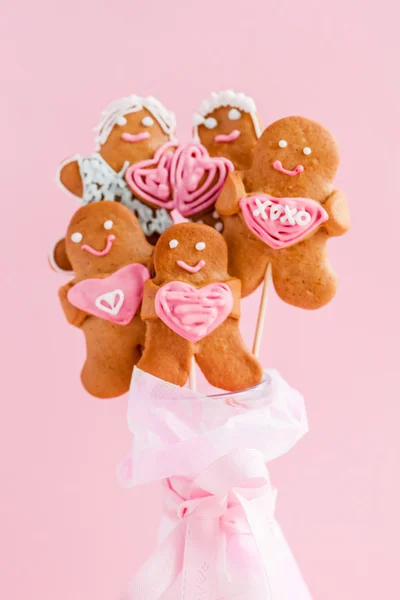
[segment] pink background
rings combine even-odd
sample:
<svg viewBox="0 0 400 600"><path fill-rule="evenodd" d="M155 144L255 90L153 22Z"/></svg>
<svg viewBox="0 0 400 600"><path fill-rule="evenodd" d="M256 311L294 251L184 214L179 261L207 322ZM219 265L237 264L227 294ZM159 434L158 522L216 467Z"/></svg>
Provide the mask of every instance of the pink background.
<svg viewBox="0 0 400 600"><path fill-rule="evenodd" d="M126 398L102 403L86 395L77 377L85 351L80 333L65 324L55 293L63 278L51 272L45 263L48 246L64 229L76 205L53 184L57 163L69 154L92 151L92 128L104 106L113 98L133 92L156 95L176 111L181 138L189 139L191 114L211 91L230 87L252 94L266 123L295 112L321 121L335 132L342 148L342 163L337 183L350 197L353 217L352 232L330 244L331 259L340 274L340 290L333 304L312 314L289 307L272 295L262 356L265 365L274 366L306 396L311 432L291 453L270 466L279 491L278 516L316 600L395 598L398 589L399 551L399 335L399 166L400 162L398 9L392 1L285 2L257 1L143 2L121 0L111 9L112 2L71 0L64 4L48 0L26 1L2 5L0 40L3 61L1 93L1 191L2 349L0 465L1 597L10 600L113 600L155 544L160 508L159 486L127 491L119 490L114 469L131 442L125 422ZM258 295L244 302L244 331L250 341Z"/></svg>

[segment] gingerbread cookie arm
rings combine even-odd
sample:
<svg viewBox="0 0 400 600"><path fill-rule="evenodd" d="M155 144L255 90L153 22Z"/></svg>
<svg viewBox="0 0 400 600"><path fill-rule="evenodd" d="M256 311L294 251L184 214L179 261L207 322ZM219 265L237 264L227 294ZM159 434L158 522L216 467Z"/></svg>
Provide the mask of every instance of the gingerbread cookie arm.
<svg viewBox="0 0 400 600"><path fill-rule="evenodd" d="M68 323L77 327L81 328L84 322L89 315L83 311L72 305L68 299L68 293L75 283L75 281L73 280L60 288L58 293L61 305Z"/></svg>
<svg viewBox="0 0 400 600"><path fill-rule="evenodd" d="M334 190L324 203L323 208L327 211L329 218L323 226L329 236L340 236L347 232L350 227L350 215L347 198L345 194L338 190Z"/></svg>
<svg viewBox="0 0 400 600"><path fill-rule="evenodd" d="M67 189L73 195L78 197L82 197L83 193L83 184L81 176L80 168L78 160L72 159L63 163L60 167L58 173L58 179L61 186Z"/></svg>
<svg viewBox="0 0 400 600"><path fill-rule="evenodd" d="M155 297L159 288L159 287L150 280L145 282L144 287L142 306L141 313L141 317L143 320L148 319L157 319L158 317L155 310Z"/></svg>
<svg viewBox="0 0 400 600"><path fill-rule="evenodd" d="M225 282L224 282L231 290L233 298L233 307L231 312L229 316L235 319L240 319L240 310L241 288L241 281L238 279L231 279Z"/></svg>
<svg viewBox="0 0 400 600"><path fill-rule="evenodd" d="M243 172L237 171L233 171L228 177L220 194L216 203L216 211L223 216L230 216L239 212L239 200L246 195L246 193L243 181Z"/></svg>

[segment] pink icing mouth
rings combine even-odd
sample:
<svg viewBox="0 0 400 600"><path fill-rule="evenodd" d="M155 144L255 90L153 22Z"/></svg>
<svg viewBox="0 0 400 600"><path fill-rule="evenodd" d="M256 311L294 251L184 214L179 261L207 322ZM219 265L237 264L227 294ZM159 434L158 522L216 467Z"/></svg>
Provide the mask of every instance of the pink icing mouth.
<svg viewBox="0 0 400 600"><path fill-rule="evenodd" d="M122 139L127 142L134 143L142 141L149 138L151 133L147 132L143 132L136 134L132 134L127 132L123 132L121 136Z"/></svg>
<svg viewBox="0 0 400 600"><path fill-rule="evenodd" d="M111 250L113 243L116 238L116 236L112 234L107 237L107 243L105 247L102 251L99 251L87 244L82 245L80 249L88 251L91 254L98 257L102 257L107 255Z"/></svg>
<svg viewBox="0 0 400 600"><path fill-rule="evenodd" d="M227 143L235 141L241 134L240 130L235 129L229 134L220 134L216 136L215 135L214 141L217 143Z"/></svg>
<svg viewBox="0 0 400 600"><path fill-rule="evenodd" d="M277 160L275 160L272 165L274 169L283 173L290 176L295 176L299 174L304 172L304 166L300 165L298 165L295 169L291 170L285 169L283 166L281 161Z"/></svg>
<svg viewBox="0 0 400 600"><path fill-rule="evenodd" d="M188 272L193 274L198 272L204 267L206 263L204 260L200 260L195 266L191 266L186 263L185 261L179 260L177 262L178 266L179 266Z"/></svg>

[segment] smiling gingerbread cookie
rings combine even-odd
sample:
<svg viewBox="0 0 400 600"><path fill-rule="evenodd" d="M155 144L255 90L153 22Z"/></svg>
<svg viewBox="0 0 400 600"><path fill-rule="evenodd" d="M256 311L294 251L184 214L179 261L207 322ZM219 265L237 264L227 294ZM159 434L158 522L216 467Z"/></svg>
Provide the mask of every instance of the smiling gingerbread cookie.
<svg viewBox="0 0 400 600"><path fill-rule="evenodd" d="M125 180L125 173L130 165L149 160L163 147L168 147L174 140L176 124L174 114L168 110L155 98L151 96L143 98L134 94L115 101L106 108L96 129L96 152L88 156L77 155L63 162L58 170L58 180L63 188L81 200L83 204L104 200L119 201L130 209L137 217L147 238L154 244L161 233L173 223L168 211L162 206L152 207L133 195Z"/></svg>
<svg viewBox="0 0 400 600"><path fill-rule="evenodd" d="M228 159L235 170L245 170L251 167L254 149L262 129L260 120L253 98L241 93L237 93L232 90L228 90L217 93L212 93L210 99L203 101L198 111L193 117L193 134L194 140L202 145L211 157L216 157ZM213 204L207 211L198 211L197 216L191 216L192 220L200 221L214 227L221 232L223 228L223 224Z"/></svg>
<svg viewBox="0 0 400 600"><path fill-rule="evenodd" d="M104 201L83 206L74 214L68 228L65 245L68 258L75 273L75 278L59 290L60 301L68 322L82 330L86 340L86 360L81 375L82 382L86 390L96 397L105 398L119 396L128 390L133 367L139 360L144 343L145 327L139 315L139 307L142 301L144 283L150 276L153 247L147 242L136 216L120 203Z"/></svg>
<svg viewBox="0 0 400 600"><path fill-rule="evenodd" d="M281 299L292 305L308 309L320 308L332 299L337 289L337 277L328 261L326 246L329 237L342 235L349 229L350 221L347 199L343 193L334 189L333 182L339 163L339 151L336 141L330 132L318 123L301 117L288 117L271 124L261 136L255 149L252 167L243 173L234 172L228 179L217 203L217 210L224 218L224 235L230 251L229 272L242 280L244 297L255 290L263 280L268 264L271 264L274 286Z"/></svg>
<svg viewBox="0 0 400 600"><path fill-rule="evenodd" d="M239 329L240 303L240 281L230 277L227 270L228 254L226 243L219 233L206 225L190 223L182 223L173 226L160 237L154 252L155 277L145 283L143 302L141 314L146 323L146 339L144 353L138 364L139 368L174 384L183 386L187 381L193 356L207 379L214 386L232 391L244 389L259 383L262 376L262 367L256 359L245 347Z"/></svg>

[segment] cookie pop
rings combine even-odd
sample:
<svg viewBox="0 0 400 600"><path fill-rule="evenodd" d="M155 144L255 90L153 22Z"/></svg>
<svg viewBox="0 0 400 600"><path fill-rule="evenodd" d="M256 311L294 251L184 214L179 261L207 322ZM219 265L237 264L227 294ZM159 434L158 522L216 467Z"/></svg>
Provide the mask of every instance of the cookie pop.
<svg viewBox="0 0 400 600"><path fill-rule="evenodd" d="M262 375L262 367L244 345L239 329L240 303L240 281L230 277L227 270L228 260L227 246L221 234L206 225L191 223L181 223L171 227L161 236L155 248L154 257L155 278L146 282L141 315L146 323L146 337L144 353L138 364L139 368L155 376L180 386L186 384L190 371L193 356L209 382L216 387L233 391L248 388L260 382Z"/></svg>
<svg viewBox="0 0 400 600"><path fill-rule="evenodd" d="M100 398L108 398L121 395L128 390L134 365L138 362L144 342L145 327L139 315L144 283L150 276L153 248L147 241L137 219L132 212L119 203L105 201L90 204L80 208L71 219L66 236L66 251L75 275L74 279L59 289L59 295L62 307L68 322L83 331L86 341L86 359L81 375L83 385L90 394Z"/></svg>

